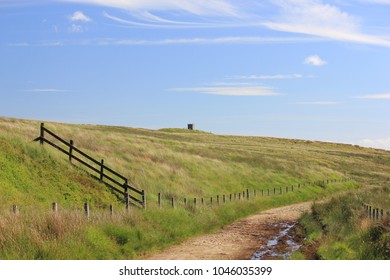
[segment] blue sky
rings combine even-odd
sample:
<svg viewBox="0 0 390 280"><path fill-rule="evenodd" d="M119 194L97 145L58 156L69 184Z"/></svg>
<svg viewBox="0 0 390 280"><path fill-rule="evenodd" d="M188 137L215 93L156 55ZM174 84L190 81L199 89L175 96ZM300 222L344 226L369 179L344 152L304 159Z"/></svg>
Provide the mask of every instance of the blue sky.
<svg viewBox="0 0 390 280"><path fill-rule="evenodd" d="M35 0L0 0L0 116L78 123L117 125L155 129L167 127L186 127L186 123L195 123L195 128L219 134L266 136L340 142L390 149L390 0L325 1L317 0L213 0Z"/></svg>

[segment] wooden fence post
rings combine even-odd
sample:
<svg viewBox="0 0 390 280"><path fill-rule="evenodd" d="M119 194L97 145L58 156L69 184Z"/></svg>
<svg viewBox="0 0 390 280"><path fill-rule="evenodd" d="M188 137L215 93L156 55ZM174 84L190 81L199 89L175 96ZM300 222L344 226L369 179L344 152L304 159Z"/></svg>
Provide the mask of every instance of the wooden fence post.
<svg viewBox="0 0 390 280"><path fill-rule="evenodd" d="M44 141L43 142L44 136L44 123L41 123L40 130L40 144L43 145Z"/></svg>
<svg viewBox="0 0 390 280"><path fill-rule="evenodd" d="M145 211L146 209L146 195L144 190L142 190L142 207Z"/></svg>
<svg viewBox="0 0 390 280"><path fill-rule="evenodd" d="M229 201L232 202L232 194L230 194L229 197Z"/></svg>
<svg viewBox="0 0 390 280"><path fill-rule="evenodd" d="M130 198L128 193L126 193L125 200L125 206L126 212L129 212L130 210Z"/></svg>
<svg viewBox="0 0 390 280"><path fill-rule="evenodd" d="M281 186L279 191L281 196L282 192L282 187Z"/></svg>
<svg viewBox="0 0 390 280"><path fill-rule="evenodd" d="M158 193L158 207L161 208L161 193Z"/></svg>
<svg viewBox="0 0 390 280"><path fill-rule="evenodd" d="M286 193L288 193L288 185L286 188Z"/></svg>
<svg viewBox="0 0 390 280"><path fill-rule="evenodd" d="M238 193L238 199L240 202L241 198L241 193L242 192Z"/></svg>
<svg viewBox="0 0 390 280"><path fill-rule="evenodd" d="M19 209L17 205L13 205L13 212L15 215L19 213Z"/></svg>
<svg viewBox="0 0 390 280"><path fill-rule="evenodd" d="M197 198L194 198L194 205L196 208L197 204Z"/></svg>
<svg viewBox="0 0 390 280"><path fill-rule="evenodd" d="M219 206L220 202L219 195L216 196L217 200L217 203Z"/></svg>
<svg viewBox="0 0 390 280"><path fill-rule="evenodd" d="M171 204L172 208L176 208L175 207L174 197L172 195L171 200Z"/></svg>
<svg viewBox="0 0 390 280"><path fill-rule="evenodd" d="M89 204L87 202L85 203L84 204L84 212L87 218L89 218L90 214Z"/></svg>
<svg viewBox="0 0 390 280"><path fill-rule="evenodd" d="M110 210L110 216L112 217L114 213L114 209L112 204L111 203L109 208Z"/></svg>
<svg viewBox="0 0 390 280"><path fill-rule="evenodd" d="M264 190L262 188L261 192L262 194L262 198L264 195Z"/></svg>
<svg viewBox="0 0 390 280"><path fill-rule="evenodd" d="M227 196L223 195L223 203L226 204L226 197Z"/></svg>
<svg viewBox="0 0 390 280"><path fill-rule="evenodd" d="M257 190L255 189L253 190L254 194L255 199L257 196Z"/></svg>
<svg viewBox="0 0 390 280"><path fill-rule="evenodd" d="M201 200L201 204L204 205L204 198L202 196Z"/></svg>
<svg viewBox="0 0 390 280"><path fill-rule="evenodd" d="M247 200L251 199L250 198L250 196L249 189L246 189L246 192Z"/></svg>
<svg viewBox="0 0 390 280"><path fill-rule="evenodd" d="M55 214L57 212L58 208L58 204L55 202L53 202L52 205L52 210Z"/></svg>
<svg viewBox="0 0 390 280"><path fill-rule="evenodd" d="M73 161L72 160L73 154L73 147L74 143L73 140L70 140L69 149L69 162Z"/></svg>
<svg viewBox="0 0 390 280"><path fill-rule="evenodd" d="M184 198L184 205L187 206L187 198Z"/></svg>
<svg viewBox="0 0 390 280"><path fill-rule="evenodd" d="M213 197L210 197L210 205L213 205Z"/></svg>
<svg viewBox="0 0 390 280"><path fill-rule="evenodd" d="M102 158L100 166L100 181L103 181L104 175L104 161Z"/></svg>
<svg viewBox="0 0 390 280"><path fill-rule="evenodd" d="M276 194L276 188L274 186L273 193L275 196Z"/></svg>

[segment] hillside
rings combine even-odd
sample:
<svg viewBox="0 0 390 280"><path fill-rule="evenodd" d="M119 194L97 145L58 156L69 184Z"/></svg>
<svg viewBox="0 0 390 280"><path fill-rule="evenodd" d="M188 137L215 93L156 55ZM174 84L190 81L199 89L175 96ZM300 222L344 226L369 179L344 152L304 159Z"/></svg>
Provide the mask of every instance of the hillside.
<svg viewBox="0 0 390 280"><path fill-rule="evenodd" d="M323 196L334 191L364 186L363 181L383 180L390 176L390 152L342 144L259 137L226 136L200 132L187 133L176 129L153 130L92 125L76 125L45 122L45 126L65 139L73 139L76 146L98 159L104 159L107 165L125 175L135 187L146 190L148 210L133 219L132 224L137 226L136 240L145 240L144 234L157 219L164 217L169 221L154 226L164 231L163 236L155 236L142 246L137 248L131 247L131 253L101 255L80 255L79 258L121 258L136 257L148 250L154 250L179 241L189 236L206 232L249 214L271 205L254 203L249 203L245 206L232 205L224 210L214 210L206 213L189 208L172 213L167 209L157 213L157 194L161 192L165 208L171 196L180 201L184 198L203 197L208 198L221 194L238 193L247 189L251 191L277 187L283 187L321 180L338 180L351 177L357 181L332 185L328 188L317 186L290 196L286 199L272 200L275 205L283 205L296 201L301 201ZM39 136L40 121L0 118L0 201L3 211L10 210L13 204L18 204L22 208L49 208L50 203L55 201L65 209L80 209L83 202L88 201L96 208L107 208L110 203L122 207L117 197L102 184L92 178L79 167L69 164L67 157L47 145L42 146L32 140ZM179 230L166 228L174 224L182 224L192 220L193 224ZM53 254L45 258L74 258L74 256ZM112 232L103 230L102 234L112 240ZM126 245L119 242L118 247ZM24 258L35 258L30 255Z"/></svg>

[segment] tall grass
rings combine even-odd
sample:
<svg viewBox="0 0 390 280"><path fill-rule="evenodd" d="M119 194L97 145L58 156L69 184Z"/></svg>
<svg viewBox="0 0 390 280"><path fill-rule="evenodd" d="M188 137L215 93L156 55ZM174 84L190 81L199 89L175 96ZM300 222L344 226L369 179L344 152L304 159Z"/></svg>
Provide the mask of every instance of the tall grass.
<svg viewBox="0 0 390 280"><path fill-rule="evenodd" d="M307 243L319 242L319 246L316 253L318 258L323 259L361 259L368 260L377 259L386 260L390 259L390 215L380 220L370 220L369 217L362 204L368 201L379 207L385 207L390 208L390 183L382 187L373 187L363 190L334 198L329 202L324 204L315 204L312 208L312 213L303 215L300 222L305 228L308 234Z"/></svg>

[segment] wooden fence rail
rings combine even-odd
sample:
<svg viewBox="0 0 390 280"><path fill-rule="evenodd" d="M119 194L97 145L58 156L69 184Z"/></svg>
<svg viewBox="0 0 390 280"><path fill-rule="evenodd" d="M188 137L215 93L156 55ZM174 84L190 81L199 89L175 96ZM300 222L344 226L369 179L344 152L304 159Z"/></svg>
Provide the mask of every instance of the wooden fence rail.
<svg viewBox="0 0 390 280"><path fill-rule="evenodd" d="M146 198L144 190L139 190L130 185L127 178L121 174L105 165L104 160L97 160L81 150L74 145L73 139L68 142L63 139L45 127L44 128L44 123L41 123L40 130L40 136L33 141L39 141L42 145L46 143L65 154L69 157L69 162L76 161L88 168L89 170L94 172L96 174L89 174L100 181L117 193L121 194L124 198L127 208L131 205L138 206L144 208L146 207ZM57 143L45 137L47 133L58 142Z"/></svg>

